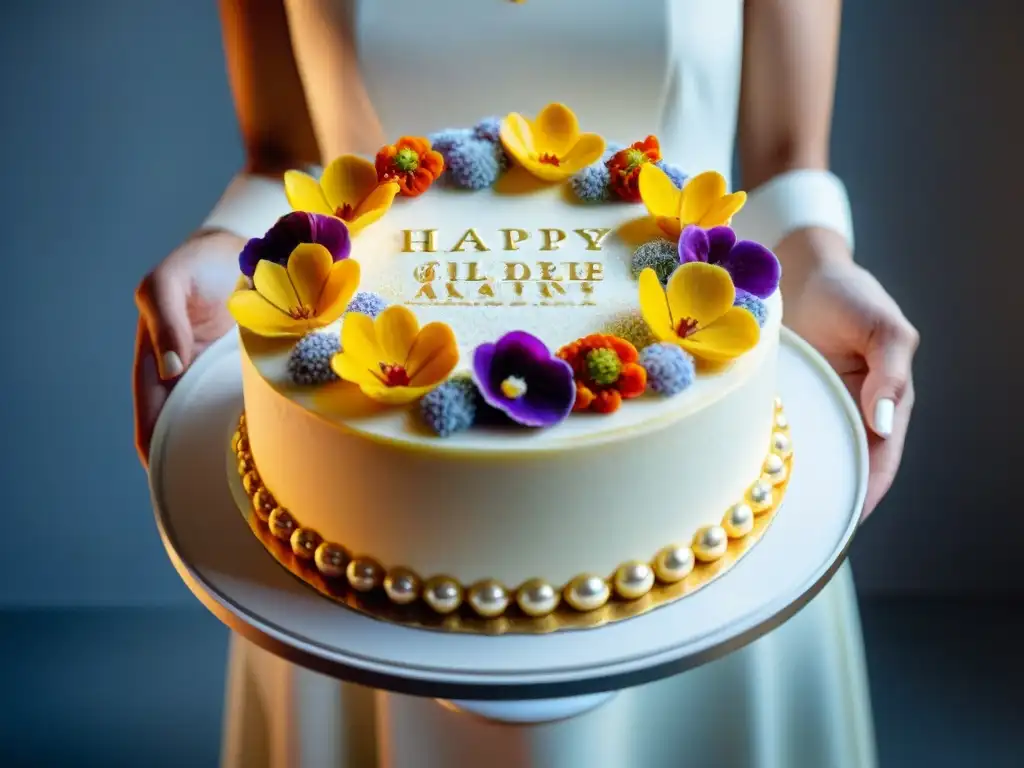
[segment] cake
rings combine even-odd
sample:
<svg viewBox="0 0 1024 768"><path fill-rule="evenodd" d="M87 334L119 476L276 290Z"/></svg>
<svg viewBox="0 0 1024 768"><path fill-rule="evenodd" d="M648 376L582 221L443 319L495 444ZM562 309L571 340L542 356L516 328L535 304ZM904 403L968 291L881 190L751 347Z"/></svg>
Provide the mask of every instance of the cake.
<svg viewBox="0 0 1024 768"><path fill-rule="evenodd" d="M767 248L737 238L729 223L746 199L713 170L689 177L664 159L653 135L619 147L580 129L570 108L553 103L532 118L515 113L426 137L403 137L368 159L345 155L316 175L290 170L283 181L291 208L266 235L249 241L239 258L242 275L228 306L239 325L244 408L232 446L257 525L291 549L295 564L346 591L443 616L460 612L483 619L595 611L611 603L637 601L719 560L779 503L790 465L791 445L775 387L781 319L778 260Z"/></svg>

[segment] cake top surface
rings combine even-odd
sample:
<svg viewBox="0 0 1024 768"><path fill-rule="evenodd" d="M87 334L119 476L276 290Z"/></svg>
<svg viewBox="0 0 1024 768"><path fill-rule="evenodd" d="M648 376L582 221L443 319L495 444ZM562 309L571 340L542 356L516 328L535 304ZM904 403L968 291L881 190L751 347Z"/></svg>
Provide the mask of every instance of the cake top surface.
<svg viewBox="0 0 1024 768"><path fill-rule="evenodd" d="M531 445L613 433L686 408L681 400L665 408L647 403L652 392L670 399L690 389L685 403L709 402L762 356L761 326L777 336L780 313L778 259L760 244L738 240L728 224L746 200L742 192L728 193L724 177L712 170L690 178L662 159L657 139L651 135L622 148L581 130L571 109L553 103L532 119L515 113L426 137L404 137L380 150L373 161L346 155L329 164L318 178L293 170L285 175L285 188L295 213L283 217L264 237L251 240L240 255L242 278L228 305L242 329L246 349L260 373L280 391L320 415L384 438L420 439L406 422L413 417L436 440L482 424L524 427L551 435L509 437ZM584 411L615 418L572 425L571 414ZM489 445L506 440L481 429L478 439ZM478 438L458 437L456 442L472 445Z"/></svg>

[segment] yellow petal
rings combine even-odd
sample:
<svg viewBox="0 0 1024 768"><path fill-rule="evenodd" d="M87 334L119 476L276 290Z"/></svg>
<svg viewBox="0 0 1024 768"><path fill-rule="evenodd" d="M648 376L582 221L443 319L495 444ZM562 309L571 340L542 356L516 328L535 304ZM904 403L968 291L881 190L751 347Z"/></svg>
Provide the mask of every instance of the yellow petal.
<svg viewBox="0 0 1024 768"><path fill-rule="evenodd" d="M410 385L415 387L436 385L446 379L458 363L459 357L458 347L454 333L448 325L438 322L432 322L423 327L418 334L407 358L406 369L410 379Z"/></svg>
<svg viewBox="0 0 1024 768"><path fill-rule="evenodd" d="M677 215L684 227L691 224L698 224L715 203L726 194L726 182L722 175L714 171L707 171L696 176L687 181L682 190L682 199Z"/></svg>
<svg viewBox="0 0 1024 768"><path fill-rule="evenodd" d="M535 153L535 146L531 127L524 117L517 113L510 113L500 125L499 135L504 146L508 153L521 163Z"/></svg>
<svg viewBox="0 0 1024 768"><path fill-rule="evenodd" d="M306 327L278 309L256 291L252 290L239 290L230 296L227 303L228 310L238 325L262 336L273 337L298 336L305 333Z"/></svg>
<svg viewBox="0 0 1024 768"><path fill-rule="evenodd" d="M666 291L672 322L674 329L682 320L695 321L698 327L702 328L709 325L724 315L732 307L735 297L735 290L729 273L721 267L703 262L689 262L678 267L669 279Z"/></svg>
<svg viewBox="0 0 1024 768"><path fill-rule="evenodd" d="M287 270L279 264L266 260L260 260L254 272L253 281L255 289L268 301L284 313L288 314L299 305L299 300L294 290Z"/></svg>
<svg viewBox="0 0 1024 768"><path fill-rule="evenodd" d="M380 378L376 375L375 371L368 366L366 361L347 352L346 350L333 356L330 365L334 371L342 380L357 384L361 387L366 386L374 387L381 384Z"/></svg>
<svg viewBox="0 0 1024 768"><path fill-rule="evenodd" d="M603 138L596 134L586 133L579 136L577 141L561 159L560 168L574 174L600 159L605 150L605 143Z"/></svg>
<svg viewBox="0 0 1024 768"><path fill-rule="evenodd" d="M393 305L384 310L375 320L374 325L377 340L384 357L383 362L392 363L405 366L419 330L419 324L415 315L408 309L401 305Z"/></svg>
<svg viewBox="0 0 1024 768"><path fill-rule="evenodd" d="M557 103L551 103L544 107L532 123L534 139L537 153L549 152L562 157L573 147L580 135L578 121L573 111L563 104Z"/></svg>
<svg viewBox="0 0 1024 768"><path fill-rule="evenodd" d="M435 386L409 387L389 387L381 383L376 385L369 384L360 386L361 391L368 397L377 402L388 405L406 405L419 399L432 390Z"/></svg>
<svg viewBox="0 0 1024 768"><path fill-rule="evenodd" d="M679 342L682 346L696 356L710 362L726 362L740 356L756 346L759 340L760 329L752 314L738 307L730 307L726 313L712 323Z"/></svg>
<svg viewBox="0 0 1024 768"><path fill-rule="evenodd" d="M331 162L325 169L320 181L324 196L333 213L347 204L355 208L377 185L377 174L374 164L356 155L342 155Z"/></svg>
<svg viewBox="0 0 1024 768"><path fill-rule="evenodd" d="M351 259L345 259L332 264L315 308L315 316L325 324L332 322L342 316L356 291L360 280L360 268L359 263Z"/></svg>
<svg viewBox="0 0 1024 768"><path fill-rule="evenodd" d="M390 208L395 197L399 191L399 186L395 183L385 183L376 187L356 206L353 219L347 223L350 235L354 237L360 231L382 217Z"/></svg>
<svg viewBox="0 0 1024 768"><path fill-rule="evenodd" d="M333 265L333 259L329 251L322 245L315 243L300 243L293 250L289 257L286 269L292 285L302 305L312 308L316 307Z"/></svg>
<svg viewBox="0 0 1024 768"><path fill-rule="evenodd" d="M662 287L656 272L650 268L646 268L641 273L638 280L639 284L639 300L642 317L651 329L653 334L663 341L674 340L676 336L675 330L669 310L666 294Z"/></svg>
<svg viewBox="0 0 1024 768"><path fill-rule="evenodd" d="M328 204L322 191L320 183L312 177L300 171L290 170L284 174L284 186L287 199L294 211L332 215L334 211Z"/></svg>
<svg viewBox="0 0 1024 768"><path fill-rule="evenodd" d="M377 342L373 319L361 313L351 312L344 316L341 334L341 344L346 356L362 363L364 368L371 370L378 370L383 355Z"/></svg>
<svg viewBox="0 0 1024 768"><path fill-rule="evenodd" d="M678 219L681 205L681 192L673 183L666 173L652 163L646 163L641 166L638 178L638 187L641 198L650 214L657 219Z"/></svg>
<svg viewBox="0 0 1024 768"><path fill-rule="evenodd" d="M699 226L706 228L728 225L733 217L744 206L746 199L746 192L740 191L722 197L712 205L710 209L701 219Z"/></svg>

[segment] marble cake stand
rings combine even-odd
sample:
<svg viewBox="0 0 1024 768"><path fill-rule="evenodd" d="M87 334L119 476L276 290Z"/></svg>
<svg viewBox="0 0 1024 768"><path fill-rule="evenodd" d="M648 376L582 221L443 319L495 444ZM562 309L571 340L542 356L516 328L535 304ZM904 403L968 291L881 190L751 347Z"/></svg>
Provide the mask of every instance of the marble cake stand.
<svg viewBox="0 0 1024 768"><path fill-rule="evenodd" d="M726 575L684 599L628 621L584 631L490 637L419 630L385 623L335 604L303 584L273 560L246 525L232 497L225 474L224 443L242 406L237 337L233 332L211 346L176 387L157 424L151 450L151 489L158 527L172 563L195 596L233 631L223 760L224 766L310 768L384 766L407 768L452 764L451 741L487 741L493 721L506 724L487 757L488 768L524 767L530 739L552 739L552 721L570 721L603 704L618 691L682 673L737 650L784 623L823 589L845 560L864 500L868 469L866 436L857 408L828 364L801 339L783 330L779 388L792 429L796 461L785 501L765 537ZM366 729L375 730L375 747L366 746Z"/></svg>

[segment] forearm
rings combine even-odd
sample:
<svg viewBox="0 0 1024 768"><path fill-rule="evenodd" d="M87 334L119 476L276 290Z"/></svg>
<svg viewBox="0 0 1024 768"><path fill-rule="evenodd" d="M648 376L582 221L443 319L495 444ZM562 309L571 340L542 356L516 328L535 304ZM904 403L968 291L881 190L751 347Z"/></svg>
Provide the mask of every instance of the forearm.
<svg viewBox="0 0 1024 768"><path fill-rule="evenodd" d="M798 229L830 230L842 238L852 251L853 233L845 187L829 171L829 149L841 10L841 0L748 0L745 6L744 52L739 131L740 162L745 189L751 194L746 207L737 218L736 226L775 248Z"/></svg>

